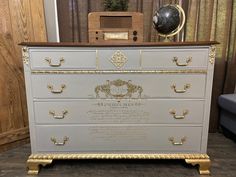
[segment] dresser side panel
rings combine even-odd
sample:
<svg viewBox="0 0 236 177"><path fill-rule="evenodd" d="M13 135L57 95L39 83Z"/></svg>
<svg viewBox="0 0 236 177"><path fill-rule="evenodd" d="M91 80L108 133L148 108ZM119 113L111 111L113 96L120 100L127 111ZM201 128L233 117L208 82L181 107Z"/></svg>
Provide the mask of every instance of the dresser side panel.
<svg viewBox="0 0 236 177"><path fill-rule="evenodd" d="M35 153L36 145L35 131L34 116L33 96L32 91L31 73L30 64L30 58L29 49L27 49L28 51L26 55L27 55L23 62L24 70L25 85L27 101L28 116L29 124L30 137L31 149L31 153ZM24 58L24 53L23 56Z"/></svg>
<svg viewBox="0 0 236 177"><path fill-rule="evenodd" d="M212 56L210 56L212 52L212 48L210 45L209 49L209 52L208 57L209 55L208 62L208 68L206 80L205 103L204 115L203 122L202 138L201 153L206 153L207 151L208 134L209 128L210 110L211 105L212 89L213 82L214 68L214 55L212 61Z"/></svg>

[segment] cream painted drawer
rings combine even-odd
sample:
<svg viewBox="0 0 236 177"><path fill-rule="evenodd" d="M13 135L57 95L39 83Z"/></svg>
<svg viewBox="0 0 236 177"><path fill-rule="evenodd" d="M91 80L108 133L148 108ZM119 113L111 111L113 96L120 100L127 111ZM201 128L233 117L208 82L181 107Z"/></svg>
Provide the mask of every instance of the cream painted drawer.
<svg viewBox="0 0 236 177"><path fill-rule="evenodd" d="M170 68L168 69L199 68L207 67L208 49L167 49L147 49L119 48L119 50L114 48L96 49L72 49L74 48L69 49L59 50L57 48L51 49L41 49L31 50L30 54L30 58L31 68L35 70L45 69L47 70L76 69L87 69L116 70L120 70L159 69Z"/></svg>
<svg viewBox="0 0 236 177"><path fill-rule="evenodd" d="M151 50L149 49L145 50L146 49L142 50L142 59L141 64L143 69L147 69L168 68L174 68L172 69L183 68L181 69L188 68L207 67L208 55L208 49L155 49Z"/></svg>
<svg viewBox="0 0 236 177"><path fill-rule="evenodd" d="M32 76L32 86L33 94L34 98L141 98L204 98L205 92L205 86L206 78L205 74L122 74L103 74L79 74L75 75L71 74L60 75L49 75L37 74Z"/></svg>
<svg viewBox="0 0 236 177"><path fill-rule="evenodd" d="M40 101L34 102L35 116L35 120L37 124L84 124L88 123L99 124L117 123L122 124L130 123L137 124L149 123L174 124L202 124L204 104L204 100L182 100L174 99L170 100L162 99L129 99L117 101L118 100L110 100L90 99L92 100L82 99L84 100Z"/></svg>
<svg viewBox="0 0 236 177"><path fill-rule="evenodd" d="M128 49L122 49L118 50L109 48L105 49L96 50L94 49L88 50L83 49L79 50L71 49L66 49L63 51L55 49L47 50L46 49L42 50L34 50L30 52L31 60L31 68L35 70L39 70L43 69L50 70L55 70L74 69L72 70L81 69L90 69L88 70L100 69L104 70L121 69L131 70L136 69L140 69L140 50Z"/></svg>
<svg viewBox="0 0 236 177"><path fill-rule="evenodd" d="M146 126L148 125L132 126L110 126L80 125L66 126L46 125L44 126L36 126L36 151L39 152L103 152L101 151L110 152L114 152L121 151L125 152L132 151L132 152L139 151L152 151L164 153L169 152L173 153L180 152L191 153L193 152L200 153L202 127L182 127L174 126L166 127L154 125Z"/></svg>
<svg viewBox="0 0 236 177"><path fill-rule="evenodd" d="M96 59L96 50L85 50L87 49L79 50L58 50L54 49L50 50L43 49L45 50L41 50L31 51L30 54L31 59L30 60L31 68L36 70L43 69L49 70L74 69L96 69L97 64Z"/></svg>

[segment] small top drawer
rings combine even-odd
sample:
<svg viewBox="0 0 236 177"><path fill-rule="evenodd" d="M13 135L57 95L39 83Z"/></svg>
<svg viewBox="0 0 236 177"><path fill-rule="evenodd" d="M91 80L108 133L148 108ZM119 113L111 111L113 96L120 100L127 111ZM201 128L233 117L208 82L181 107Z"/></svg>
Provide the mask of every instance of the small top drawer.
<svg viewBox="0 0 236 177"><path fill-rule="evenodd" d="M148 49L144 49L146 50L142 50L141 57L142 59L141 64L143 69L148 69L167 68L198 68L207 67L207 63L208 49L152 49L154 50Z"/></svg>
<svg viewBox="0 0 236 177"><path fill-rule="evenodd" d="M31 51L30 53L31 61L30 61L32 70L33 69L44 69L48 70L73 69L96 69L97 62L96 61L96 50L85 50L87 49L79 50L59 50L53 49L51 50L39 50Z"/></svg>

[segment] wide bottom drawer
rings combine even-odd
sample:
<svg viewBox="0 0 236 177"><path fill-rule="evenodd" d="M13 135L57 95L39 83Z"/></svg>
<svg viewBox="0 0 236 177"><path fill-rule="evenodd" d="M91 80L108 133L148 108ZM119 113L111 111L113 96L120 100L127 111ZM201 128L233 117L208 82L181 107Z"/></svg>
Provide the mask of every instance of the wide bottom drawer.
<svg viewBox="0 0 236 177"><path fill-rule="evenodd" d="M104 126L96 125L69 125L65 126L41 125L36 127L36 151L39 152L115 152L119 151L126 152L143 152L147 151L160 152L186 152L192 152L199 153L200 151L202 127L183 127L171 126L166 127L154 125L121 125L110 125Z"/></svg>

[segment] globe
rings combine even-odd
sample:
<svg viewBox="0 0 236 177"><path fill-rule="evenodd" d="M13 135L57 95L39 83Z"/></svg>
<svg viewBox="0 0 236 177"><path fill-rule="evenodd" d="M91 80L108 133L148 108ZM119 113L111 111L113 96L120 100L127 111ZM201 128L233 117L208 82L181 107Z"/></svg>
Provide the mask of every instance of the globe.
<svg viewBox="0 0 236 177"><path fill-rule="evenodd" d="M153 25L154 27L157 31L159 35L167 38L176 34L181 30L183 26L185 21L185 17L183 9L179 6L170 4L172 5L166 5L162 7L157 11L155 13L153 17Z"/></svg>

